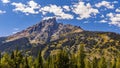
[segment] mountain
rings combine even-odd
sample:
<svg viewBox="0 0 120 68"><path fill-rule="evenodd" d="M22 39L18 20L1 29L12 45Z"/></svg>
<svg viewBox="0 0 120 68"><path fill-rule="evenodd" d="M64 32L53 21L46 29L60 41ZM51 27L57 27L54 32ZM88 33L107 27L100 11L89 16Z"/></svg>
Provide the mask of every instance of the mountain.
<svg viewBox="0 0 120 68"><path fill-rule="evenodd" d="M56 40L60 38L60 36L73 32L73 33L78 32L82 32L83 31L80 27L74 26L67 24L69 25L64 25L61 23L57 23L56 18L51 18L53 19L44 20L37 24L28 28L27 29L17 33L13 35L8 37L6 41L8 42L18 39L25 37L27 37L29 39L30 43L38 43L43 44Z"/></svg>
<svg viewBox="0 0 120 68"><path fill-rule="evenodd" d="M65 25L61 23L57 23L56 18L49 18L51 19L43 20L41 22L26 29L13 35L6 37L1 37L0 40L0 50L3 52L11 52L11 51L16 49L17 48L22 51L25 51L26 53L36 55L39 50L41 50L44 57L47 57L49 55L53 55L60 51L61 49L65 49L69 51L70 53L74 53L78 51L80 46L84 44L85 46L85 51L88 56L92 56L100 57L101 55L108 56L112 58L113 58L117 55L116 54L120 53L120 34L109 32L105 32L87 31L82 29L81 27L75 26L68 24Z"/></svg>
<svg viewBox="0 0 120 68"><path fill-rule="evenodd" d="M29 27L26 29L13 35L6 37L6 39L4 39L0 38L1 43L0 46L1 46L0 50L3 51L9 50L13 50L17 47L16 46L20 48L20 49L24 49L29 48L26 46L28 46L32 47L30 46L34 44L37 45L37 44L41 45L47 43L49 43L56 40L61 38L62 36L72 33L82 32L84 30L79 27L70 25L70 24L65 25L61 23L57 23L56 18L51 18L47 20L43 20L39 23L30 27Z"/></svg>

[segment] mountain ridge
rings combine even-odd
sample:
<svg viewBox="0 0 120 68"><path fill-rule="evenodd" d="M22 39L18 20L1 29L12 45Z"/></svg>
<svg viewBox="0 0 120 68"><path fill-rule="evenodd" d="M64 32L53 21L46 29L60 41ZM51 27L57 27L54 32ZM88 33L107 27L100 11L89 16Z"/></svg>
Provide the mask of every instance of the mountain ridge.
<svg viewBox="0 0 120 68"><path fill-rule="evenodd" d="M100 52L108 52L105 54L112 56L113 59L114 55L114 54L119 53L120 49L120 34L119 34L112 32L106 32L92 31L88 31L84 30L80 27L76 26L71 26L73 25L67 24L65 25L61 23L57 23L56 19L55 18L51 18L47 20L43 20L37 24L27 28L27 29L24 30L13 35L6 37L4 37L0 38L0 50L3 52L10 52L16 49L17 46L19 50L27 52L29 54L37 55L38 51L41 50L44 57L48 57L46 56L51 55L57 54L55 53L60 51L59 50L67 48L69 52L73 53L77 51L80 46L80 45L84 44L85 45L86 53L93 57L93 54L98 57L101 56L102 53ZM113 53L113 54L110 53L114 52Z"/></svg>
<svg viewBox="0 0 120 68"><path fill-rule="evenodd" d="M46 32L46 35L48 35L48 38L50 34L50 37L53 36L57 35L55 36L58 37L59 37L59 33L68 33L73 30L71 29L75 29L72 31L79 32L84 31L79 27L70 25L70 24L65 25L61 23L57 23L56 18L51 18L47 20L42 20L41 22L37 24L27 28L27 29L17 33L13 35L9 36L7 42L9 42L9 41L24 37L29 37L31 41L32 39L34 37L36 37L34 39L33 41L31 42L37 41L35 39L37 39L37 35L38 37L42 37ZM45 37L41 39L42 40L45 38ZM47 40L44 41L46 41L47 43ZM41 42L42 44L43 41ZM31 35L32 37L31 39ZM41 41L38 41L39 42ZM49 40L50 41L49 39L48 42Z"/></svg>

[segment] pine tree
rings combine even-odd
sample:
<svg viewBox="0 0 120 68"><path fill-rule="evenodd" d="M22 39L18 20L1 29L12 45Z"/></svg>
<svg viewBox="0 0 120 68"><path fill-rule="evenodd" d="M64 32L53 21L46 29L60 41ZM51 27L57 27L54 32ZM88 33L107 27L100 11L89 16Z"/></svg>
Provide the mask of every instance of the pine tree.
<svg viewBox="0 0 120 68"><path fill-rule="evenodd" d="M119 56L116 60L116 68L120 68L120 58Z"/></svg>
<svg viewBox="0 0 120 68"><path fill-rule="evenodd" d="M98 68L98 59L95 57L93 60L92 65L93 63L92 67L93 65L93 68Z"/></svg>
<svg viewBox="0 0 120 68"><path fill-rule="evenodd" d="M113 64L113 68L116 68L116 61L117 61L115 57Z"/></svg>
<svg viewBox="0 0 120 68"><path fill-rule="evenodd" d="M15 58L14 51L12 51L11 55L11 59L14 59Z"/></svg>
<svg viewBox="0 0 120 68"><path fill-rule="evenodd" d="M107 65L105 58L103 57L101 57L98 63L98 68L107 68L107 66L106 63Z"/></svg>
<svg viewBox="0 0 120 68"><path fill-rule="evenodd" d="M29 66L27 57L25 57L24 66L24 68L31 68Z"/></svg>
<svg viewBox="0 0 120 68"><path fill-rule="evenodd" d="M85 60L85 68L93 68L92 65L88 59L87 57Z"/></svg>
<svg viewBox="0 0 120 68"><path fill-rule="evenodd" d="M61 51L56 57L56 61L55 61L57 68L69 68L69 59L68 55L66 51Z"/></svg>
<svg viewBox="0 0 120 68"><path fill-rule="evenodd" d="M78 56L77 59L78 57L77 67L80 68L85 68L85 62L84 64L85 54L84 49L84 45L82 43L82 46L81 44L78 52Z"/></svg>
<svg viewBox="0 0 120 68"><path fill-rule="evenodd" d="M16 68L20 67L20 63L21 64L23 60L23 56L21 52L19 51L18 50L17 48L13 53L12 51L11 58L13 60L15 67Z"/></svg>
<svg viewBox="0 0 120 68"><path fill-rule="evenodd" d="M34 62L33 64L34 61L32 56L28 56L27 58L29 67L32 68L34 67Z"/></svg>
<svg viewBox="0 0 120 68"><path fill-rule="evenodd" d="M77 60L79 59L76 58L76 54L71 54L70 59L70 66L68 67L73 68L77 68Z"/></svg>
<svg viewBox="0 0 120 68"><path fill-rule="evenodd" d="M8 53L5 53L2 58L1 61L1 68L10 68L11 67L10 62L11 64L10 60L10 57Z"/></svg>
<svg viewBox="0 0 120 68"><path fill-rule="evenodd" d="M46 63L47 63L47 67L45 68L55 68L55 63L54 65L55 61L55 56L49 56Z"/></svg>
<svg viewBox="0 0 120 68"><path fill-rule="evenodd" d="M41 55L41 51L39 51L38 56L36 60L36 68L43 68L43 60Z"/></svg>

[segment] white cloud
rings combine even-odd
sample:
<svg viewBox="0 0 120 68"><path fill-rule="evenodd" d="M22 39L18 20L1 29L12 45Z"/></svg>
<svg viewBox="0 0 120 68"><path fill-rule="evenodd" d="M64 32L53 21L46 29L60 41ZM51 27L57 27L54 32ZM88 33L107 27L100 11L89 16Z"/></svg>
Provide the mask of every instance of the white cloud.
<svg viewBox="0 0 120 68"><path fill-rule="evenodd" d="M65 11L70 11L70 7L66 5L62 7L64 8L62 9L65 9Z"/></svg>
<svg viewBox="0 0 120 68"><path fill-rule="evenodd" d="M53 5L48 5L50 6L46 6L40 9L40 12L42 12L44 16L45 15L48 13L51 13L55 15L57 19L73 19L73 16L70 14L68 14L62 11L64 10L59 6Z"/></svg>
<svg viewBox="0 0 120 68"><path fill-rule="evenodd" d="M26 3L28 4L18 3L13 2L11 5L15 6L14 10L13 8L13 11L18 12L18 11L26 14L26 15L33 14L39 14L40 12L44 15L48 14L49 13L54 14L54 17L55 15L57 19L73 19L73 16L72 15L64 12L65 9L66 11L66 12L70 11L70 7L66 5L67 6L60 7L62 6L51 5L42 7L37 3L32 0L28 2Z"/></svg>
<svg viewBox="0 0 120 68"><path fill-rule="evenodd" d="M103 1L94 5L99 8L103 6L109 9L114 9L114 6L112 2Z"/></svg>
<svg viewBox="0 0 120 68"><path fill-rule="evenodd" d="M119 14L110 13L106 15L108 16L110 21L109 24L116 25L114 26L119 26L120 28L120 14Z"/></svg>
<svg viewBox="0 0 120 68"><path fill-rule="evenodd" d="M120 12L120 9L118 8L114 11L119 12Z"/></svg>
<svg viewBox="0 0 120 68"><path fill-rule="evenodd" d="M0 10L0 14L3 14L7 12L5 11Z"/></svg>
<svg viewBox="0 0 120 68"><path fill-rule="evenodd" d="M104 20L99 21L102 23L106 23L108 21Z"/></svg>
<svg viewBox="0 0 120 68"><path fill-rule="evenodd" d="M4 3L6 4L11 2L10 1L10 0L1 0L3 4Z"/></svg>
<svg viewBox="0 0 120 68"><path fill-rule="evenodd" d="M93 8L90 3L87 3L86 6L84 2L80 2L74 5L73 6L73 12L78 15L80 16L76 18L79 20L89 18L92 16L90 15L94 15L94 16L98 13L99 13L98 9Z"/></svg>
<svg viewBox="0 0 120 68"><path fill-rule="evenodd" d="M13 11L19 11L25 13L26 15L33 14L38 14L40 12L35 10L38 10L40 7L40 5L33 1L29 1L29 2L26 3L28 4L17 3L13 2L12 5L15 6L15 10L14 8Z"/></svg>
<svg viewBox="0 0 120 68"><path fill-rule="evenodd" d="M40 4L39 6L36 2L32 1L29 1L28 4L28 6L34 9L39 9L40 8Z"/></svg>
<svg viewBox="0 0 120 68"><path fill-rule="evenodd" d="M46 20L52 18L54 17L43 17L43 20Z"/></svg>

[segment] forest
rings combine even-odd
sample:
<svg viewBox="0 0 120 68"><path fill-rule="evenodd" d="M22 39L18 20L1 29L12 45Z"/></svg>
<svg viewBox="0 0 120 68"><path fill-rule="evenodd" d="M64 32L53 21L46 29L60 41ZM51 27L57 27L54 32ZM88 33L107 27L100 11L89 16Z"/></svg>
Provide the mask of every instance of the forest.
<svg viewBox="0 0 120 68"><path fill-rule="evenodd" d="M46 58L45 58L41 55L41 51L40 50L37 57L35 57L31 55L26 55L22 53L22 52L17 49L13 51L11 52L13 53L1 53L0 56L0 68L120 68L120 54L117 54L116 57L111 59L112 58L107 58L104 56L99 57L101 58L93 57L95 58L87 57L85 56L87 55L84 50L84 45L80 45L80 47L78 51L78 52L71 54L64 49L60 51L55 55L51 55Z"/></svg>

